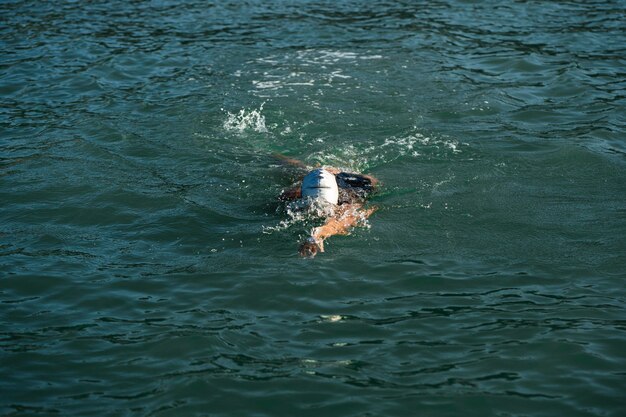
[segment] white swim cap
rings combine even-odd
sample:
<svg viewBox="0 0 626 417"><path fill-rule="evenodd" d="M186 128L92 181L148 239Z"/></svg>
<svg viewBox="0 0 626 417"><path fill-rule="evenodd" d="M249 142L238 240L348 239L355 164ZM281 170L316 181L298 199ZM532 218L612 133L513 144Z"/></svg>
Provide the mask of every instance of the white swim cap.
<svg viewBox="0 0 626 417"><path fill-rule="evenodd" d="M312 171L304 177L301 190L303 198L309 197L315 199L321 199L332 204L338 204L338 186L334 175L325 169L320 168Z"/></svg>

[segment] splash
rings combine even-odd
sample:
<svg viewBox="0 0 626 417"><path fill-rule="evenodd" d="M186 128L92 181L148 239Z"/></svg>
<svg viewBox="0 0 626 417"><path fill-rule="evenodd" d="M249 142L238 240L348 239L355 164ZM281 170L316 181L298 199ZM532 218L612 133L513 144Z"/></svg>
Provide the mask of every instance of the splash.
<svg viewBox="0 0 626 417"><path fill-rule="evenodd" d="M262 113L265 102L257 109L249 110L245 109L241 109L238 113L234 114L227 111L227 117L223 124L224 130L231 131L242 133L248 130L250 130L261 133L267 133L268 131L266 124L264 115Z"/></svg>
<svg viewBox="0 0 626 417"><path fill-rule="evenodd" d="M329 217L336 217L338 207L318 200L308 199L301 199L286 204L283 208L277 210L283 212L288 217L274 226L263 226L262 230L264 234L271 234L275 232L280 232L293 227L301 227L306 230L310 229L308 234L312 233L312 229L316 226L322 225ZM343 219L347 216L355 216L357 220L355 227L369 229L370 225L366 211L361 210L357 208L353 208L339 213L339 219Z"/></svg>
<svg viewBox="0 0 626 417"><path fill-rule="evenodd" d="M312 153L309 159L318 164L337 167L345 171L354 172L365 172L375 166L388 163L405 156L419 157L418 144L421 140L427 140L427 138L420 136L413 136L405 138L397 138L393 137L384 140L383 144L375 144L370 142L369 144L343 144L335 149L323 150Z"/></svg>
<svg viewBox="0 0 626 417"><path fill-rule="evenodd" d="M414 156L420 156L419 150L430 148L447 149L455 153L461 152L459 148L459 143L454 140L437 139L429 137L419 133L415 133L406 137L400 138L393 137L386 139L380 148L390 148L396 150L399 156L411 155Z"/></svg>
<svg viewBox="0 0 626 417"><path fill-rule="evenodd" d="M299 199L288 203L283 207L277 209L287 215L287 219L281 221L275 226L263 226L263 233L268 234L279 231L285 230L295 225L300 225L307 226L315 222L319 222L326 218L334 216L335 212L335 206L331 204L318 200L312 199Z"/></svg>
<svg viewBox="0 0 626 417"><path fill-rule="evenodd" d="M326 149L313 152L308 158L312 164L328 165L352 172L365 172L376 166L387 164L404 157L417 158L448 157L452 154L460 154L465 144L452 139L430 137L418 132L414 132L408 135L400 137L393 136L386 138L381 142L368 141L355 144L349 143L343 143L330 149Z"/></svg>

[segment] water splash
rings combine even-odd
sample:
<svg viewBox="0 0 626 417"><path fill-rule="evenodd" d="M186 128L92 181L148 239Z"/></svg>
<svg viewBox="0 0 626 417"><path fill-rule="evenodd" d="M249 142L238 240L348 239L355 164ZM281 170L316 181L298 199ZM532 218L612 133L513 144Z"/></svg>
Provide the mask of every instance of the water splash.
<svg viewBox="0 0 626 417"><path fill-rule="evenodd" d="M274 232L286 230L295 225L299 225L308 226L314 223L335 215L336 206L319 200L311 199L299 199L288 203L278 209L282 214L286 215L286 219L282 220L276 226L263 226L263 233L270 234Z"/></svg>
<svg viewBox="0 0 626 417"><path fill-rule="evenodd" d="M275 232L280 232L295 227L300 227L307 230L307 234L311 234L313 228L324 223L326 219L337 216L341 218L348 216L355 216L357 220L355 227L368 229L371 227L366 212L357 208L353 208L341 211L341 207L318 200L306 199L301 199L287 203L284 207L277 209L287 216L275 226L263 226L262 230L264 234L271 234Z"/></svg>
<svg viewBox="0 0 626 417"><path fill-rule="evenodd" d="M403 157L416 158L448 157L452 155L461 153L464 144L452 139L435 138L417 132L401 137L393 136L377 142L371 141L364 143L342 143L327 149L319 150L311 153L307 159L310 164L328 165L352 172L366 172L376 166L387 164Z"/></svg>
<svg viewBox="0 0 626 417"><path fill-rule="evenodd" d="M393 137L386 139L384 143L379 147L384 148L388 148L397 153L398 157L409 155L417 157L421 155L420 151L424 151L428 149L437 149L446 151L450 151L453 153L461 153L459 142L451 139L432 138L419 133L414 133L405 137Z"/></svg>
<svg viewBox="0 0 626 417"><path fill-rule="evenodd" d="M268 131L264 115L262 113L265 102L257 109L250 110L246 109L242 109L237 113L227 112L227 117L223 124L224 130L231 131L242 133L248 130L250 130L261 133L267 133Z"/></svg>

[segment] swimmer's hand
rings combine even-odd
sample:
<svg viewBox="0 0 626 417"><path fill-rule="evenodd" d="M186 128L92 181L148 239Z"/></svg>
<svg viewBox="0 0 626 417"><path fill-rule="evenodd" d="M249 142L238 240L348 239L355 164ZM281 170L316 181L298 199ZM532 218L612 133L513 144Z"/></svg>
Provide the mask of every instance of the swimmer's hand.
<svg viewBox="0 0 626 417"><path fill-rule="evenodd" d="M316 239L312 237L309 237L300 245L299 252L302 257L309 258L313 258L320 252L324 252L324 247L322 239Z"/></svg>

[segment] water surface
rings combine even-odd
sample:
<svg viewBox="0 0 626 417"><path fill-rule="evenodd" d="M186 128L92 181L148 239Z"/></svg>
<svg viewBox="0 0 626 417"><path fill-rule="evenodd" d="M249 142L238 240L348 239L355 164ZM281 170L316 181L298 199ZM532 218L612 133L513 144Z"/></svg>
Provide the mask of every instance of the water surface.
<svg viewBox="0 0 626 417"><path fill-rule="evenodd" d="M410 415L453 416L624 416L626 318L624 280L626 244L626 2L555 2L261 1L202 2L134 1L41 2L17 0L1 2L0 123L0 414L5 415L405 416ZM374 175L385 185L370 201L380 208L367 225L348 236L328 239L326 252L312 261L299 259L296 248L311 224L291 220L275 197L297 179L276 162L274 153Z"/></svg>

